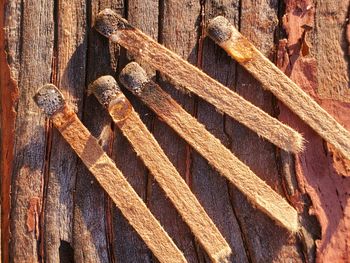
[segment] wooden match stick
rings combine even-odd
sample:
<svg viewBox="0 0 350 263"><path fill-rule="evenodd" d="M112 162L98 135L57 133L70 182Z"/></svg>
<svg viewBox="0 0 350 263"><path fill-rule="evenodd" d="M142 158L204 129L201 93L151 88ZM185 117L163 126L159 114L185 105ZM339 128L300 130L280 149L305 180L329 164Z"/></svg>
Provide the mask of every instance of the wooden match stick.
<svg viewBox="0 0 350 263"><path fill-rule="evenodd" d="M164 191L167 196L173 204L189 227L194 235L206 251L213 262L228 262L228 258L231 254L231 250L224 238L216 227L179 173L167 157L153 136L149 131L120 89L115 79L111 76L102 76L96 80L90 85L89 89L97 98L101 104L105 106L113 120L120 129L125 137L129 140L138 156L142 159L144 163ZM144 79L142 74L138 80L145 81L148 79Z"/></svg>
<svg viewBox="0 0 350 263"><path fill-rule="evenodd" d="M225 113L251 129L261 136L283 149L295 153L299 152L303 147L303 139L301 135L289 127L283 124L226 87L210 77L200 70L181 58L181 57L156 42L151 38L132 26L124 19L110 9L104 9L96 18L95 27L98 32L124 47L135 57L146 62L151 66L165 74L169 78L173 80L176 84L196 94L213 105L220 111Z"/></svg>
<svg viewBox="0 0 350 263"><path fill-rule="evenodd" d="M321 137L334 146L344 155L344 157L350 160L350 132L341 125L316 102L296 84L289 78L268 59L250 42L243 36L239 32L226 18L219 16L209 22L207 28L207 34L231 56L236 60L262 84L263 88L270 91L288 107L318 133Z"/></svg>
<svg viewBox="0 0 350 263"><path fill-rule="evenodd" d="M63 96L54 85L48 84L39 89L34 98L37 104L51 119L55 126L70 145L120 210L125 217L141 237L160 262L166 263L171 262L175 263L180 262L187 262L183 255L165 231L157 220L151 213L144 203L112 161L103 150L98 143L97 139L93 137L87 129L81 122L78 117L72 109L66 105Z"/></svg>
<svg viewBox="0 0 350 263"><path fill-rule="evenodd" d="M148 79L146 73L137 63L133 62L128 64L122 71L119 77L120 82L137 96L148 106L165 122L171 127L199 153L208 161L210 165L237 187L254 204L278 223L292 232L296 232L299 228L297 211L283 198L262 180L257 176L216 138L201 124L193 117L189 114L155 83Z"/></svg>

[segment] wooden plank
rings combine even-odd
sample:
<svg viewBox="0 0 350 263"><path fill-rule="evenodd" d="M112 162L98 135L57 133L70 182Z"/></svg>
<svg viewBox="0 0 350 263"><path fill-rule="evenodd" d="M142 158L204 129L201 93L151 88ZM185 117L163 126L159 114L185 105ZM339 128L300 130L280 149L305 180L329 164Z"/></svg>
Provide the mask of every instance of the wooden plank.
<svg viewBox="0 0 350 263"><path fill-rule="evenodd" d="M10 216L11 206L10 194L11 188L11 178L13 166L15 134L15 126L16 116L15 105L18 99L18 89L16 80L11 76L10 63L9 59L11 58L11 48L9 44L9 31L8 23L10 19L6 18L6 27L5 24L5 10L7 6L7 1L2 1L0 4L0 17L4 18L0 20L0 109L1 107L0 116L0 156L1 154L0 165L1 203L1 254L0 259L2 263L9 263ZM11 27L17 29L19 27ZM6 28L7 35L5 32Z"/></svg>
<svg viewBox="0 0 350 263"><path fill-rule="evenodd" d="M200 12L200 6L199 1L186 0L182 2L174 0L167 1L161 0L159 3L159 34L158 41L179 54L191 63L195 63L196 59L197 28L198 29L197 19ZM172 205L167 199L158 185L151 179L149 185L148 203L152 211L160 220L162 224L181 250L184 252L186 259L190 262L198 262L198 257L196 247L198 246L191 232ZM188 147L184 141L180 138L166 125L156 118L153 125L153 132L154 136L170 160L188 184L190 181L190 152ZM164 75L159 74L157 80L161 83L163 88L173 96L187 109L191 112L193 111L193 99L174 89L172 84Z"/></svg>
<svg viewBox="0 0 350 263"><path fill-rule="evenodd" d="M11 219L10 226L11 234L10 251L9 255L12 261L21 262L33 262L39 260L38 247L41 236L39 222L42 204L42 187L45 168L45 160L46 134L44 117L35 109L35 105L31 98L39 86L50 80L53 43L53 7L51 2L47 1L38 2L30 1L23 2L19 1L12 1L6 5L5 17L5 38L8 56L7 61L10 67L11 77L18 83L19 99L16 109L17 113L14 135L15 139L14 146L14 156L11 183Z"/></svg>
<svg viewBox="0 0 350 263"><path fill-rule="evenodd" d="M113 211L113 219L114 249L115 258L116 262L134 263L135 262L148 262L152 259L153 255L144 243L126 221L119 211ZM134 188L147 204L148 171L145 167L140 159L136 155L126 138L121 133L118 128L114 132L115 140L113 146L113 151L112 155L118 167L123 173ZM154 0L145 1L141 0L128 0L125 16L131 21L147 32L151 36L156 40L158 36L158 1ZM135 108L149 128L153 122L153 114L145 107L141 103L137 103L134 98L130 97L130 101L134 104ZM125 53L122 54L118 68L121 68L126 62Z"/></svg>
<svg viewBox="0 0 350 263"><path fill-rule="evenodd" d="M318 69L317 80L318 86L317 90L320 98L325 99L337 100L350 103L350 84L349 61L348 57L350 53L349 48L350 35L349 28L349 1L334 1L328 0L322 1L314 0L309 4L311 9L314 9L315 15L315 27L314 32L311 32L316 38L310 51L319 64ZM336 64L337 70L333 69Z"/></svg>
<svg viewBox="0 0 350 263"><path fill-rule="evenodd" d="M113 249L111 243L113 236L111 222L111 207L108 203L108 198L94 179L82 163L78 161L77 168L77 173L76 186L74 200L75 204L74 209L73 235L74 251L74 258L76 262L104 262L113 261ZM118 47L109 49L108 43L97 34L92 28L96 14L103 8L110 7L122 12L124 11L124 1L94 0L87 4L88 19L87 23L88 33L87 62L86 68L87 68L85 84L89 83L99 76L105 74L113 74L115 71L117 55L119 51ZM84 97L84 105L82 119L83 123L87 127L94 137L98 138L105 151L110 154L111 152L111 144L113 137L113 132L111 129L111 121L94 97Z"/></svg>
<svg viewBox="0 0 350 263"><path fill-rule="evenodd" d="M44 198L43 224L45 225L42 246L45 261L50 262L68 261L72 260L73 256L72 232L73 228L73 194L74 194L78 160L75 154L59 133L55 130L50 129L50 137L52 136L50 152L47 153L49 157L49 164L47 180L44 185ZM81 117L85 85L87 36L86 29L87 16L85 2L80 0L70 2L64 1L59 1L55 7L55 45L54 50L55 58L54 60L52 82L56 84L65 95L67 101Z"/></svg>
<svg viewBox="0 0 350 263"><path fill-rule="evenodd" d="M231 203L228 182L216 171L208 165L207 161L199 155L194 152L192 166L192 188L196 195L205 206L208 213L222 232L232 248L236 252L231 258L231 262L249 262L250 260L246 245L245 237L240 228L239 222L235 214L235 208ZM229 88L235 90L236 74L236 67L235 62L231 59L208 38L203 38L203 48L199 56L202 56L202 65L197 65L207 74ZM235 139L231 138L227 130L227 123L230 122L229 117L216 111L215 107L199 98L197 106L197 118L199 122L203 124L207 130L220 140L222 144L229 148ZM203 9L204 13L203 25L205 26L209 20L218 15L223 15L231 21L239 22L240 1L224 0L218 1L204 1Z"/></svg>
<svg viewBox="0 0 350 263"><path fill-rule="evenodd" d="M230 186L231 201L239 221L242 233L244 237L246 247L249 257L252 262L285 262L288 258L297 262L301 262L295 237L290 235L274 224L268 222L268 218L260 212L252 208L243 196L238 192L236 188ZM226 120L226 130L227 134L231 139L231 149L237 157L250 167L251 170L261 178L275 190L283 196L284 194L281 185L281 179L276 164L277 160L275 147L271 144L262 139L238 123L228 118ZM240 8L241 12L239 20L230 21L240 28L241 32L269 57L273 49L274 34L277 24L278 1L264 1L266 0L252 1L241 1ZM273 99L270 93L262 90L260 84L256 81L242 68L238 65L237 72L235 89L239 94L258 106L271 115L275 115L273 104Z"/></svg>

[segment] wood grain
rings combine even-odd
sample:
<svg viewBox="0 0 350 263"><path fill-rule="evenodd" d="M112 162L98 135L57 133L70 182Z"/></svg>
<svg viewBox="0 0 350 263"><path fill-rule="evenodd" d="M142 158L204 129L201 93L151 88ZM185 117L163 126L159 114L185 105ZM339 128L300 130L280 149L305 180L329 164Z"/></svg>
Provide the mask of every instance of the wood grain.
<svg viewBox="0 0 350 263"><path fill-rule="evenodd" d="M76 155L58 132L50 128L49 132L50 140L48 143L50 148L48 151L49 165L46 177L44 181L44 204L42 217L45 228L42 245L44 260L50 262L68 261L73 258L73 251L72 246L73 215L74 207L73 194L75 189L77 169L76 163L78 162ZM82 114L82 106L85 87L87 35L86 21L87 15L84 1L79 0L69 3L60 1L55 8L56 14L59 18L55 23L55 32L58 38L54 46L54 53L52 81L60 88L65 95L67 103L81 116ZM75 70L78 66L79 71Z"/></svg>
<svg viewBox="0 0 350 263"><path fill-rule="evenodd" d="M267 216L253 208L244 196L234 187L230 186L230 193L232 205L235 209L236 215L240 223L241 230L244 237L246 247L249 257L252 262L283 262L288 259L292 259L298 262L303 262L299 253L301 246L296 236L291 236L288 232L284 231L273 223ZM283 189L282 177L279 170L279 164L278 149L272 144L261 138L243 126L229 118L226 118L226 133L231 139L231 143L230 147L231 151L257 175L283 197L288 198ZM250 1L242 1L240 8L240 15L239 19L231 20L241 31L245 35L267 56L273 58L275 33L278 28L278 18L279 12L283 14L283 4L279 11L279 1L272 1L266 0ZM237 62L235 71L236 79L234 87L237 93L271 115L276 116L278 111L274 104L274 98L272 94L262 89L260 84L242 67ZM221 67L216 69L221 72ZM255 8L259 5L259 11ZM218 46L221 51L226 52ZM276 231L280 234L275 235ZM215 43L209 39L210 42Z"/></svg>
<svg viewBox="0 0 350 263"><path fill-rule="evenodd" d="M281 148L295 153L302 150L303 140L300 134L270 116L221 84L209 77L204 73L168 49L154 41L139 30L133 27L110 9L106 9L101 12L96 20L95 26L98 31L115 42L127 48L129 52L133 53L135 57L148 63L159 70L173 80L178 85L196 94L214 105L218 110L226 113L232 117L253 130L258 134L272 142ZM119 28L116 26L120 23Z"/></svg>
<svg viewBox="0 0 350 263"><path fill-rule="evenodd" d="M231 205L229 186L231 184L214 169L208 163L202 156L193 150L192 155L191 178L191 188L205 208L207 212L211 217L235 252L230 258L231 262L248 262L247 249L245 246L245 237L241 230L236 214L235 207ZM202 1L201 25L199 41L198 59L196 65L200 68L207 74L231 89L234 88L235 80L235 62L231 59L211 41L205 37L205 27L207 20L220 14L224 14L235 20L239 20L239 10L240 6L237 1L224 0L222 1ZM222 144L228 147L232 143L227 133L227 120L229 117L217 111L213 105L199 98L197 98L194 117L205 126L207 130L220 140Z"/></svg>
<svg viewBox="0 0 350 263"><path fill-rule="evenodd" d="M79 160L76 165L77 172L74 195L73 231L74 255L75 262L106 262L114 260L113 247L111 244L116 244L109 239L113 239L112 224L110 219L112 207L108 197L83 164ZM112 7L119 12L124 12L124 1L97 0L95 1L85 2L87 10L87 47L84 51L86 54L86 70L84 84L85 86L99 76L105 74L113 74L117 65L119 48L115 47L108 48L108 43L104 42L92 28L95 16L101 10L99 8ZM109 155L112 151L111 146L113 139L113 132L111 128L111 123L108 116L93 97L87 97L85 91L84 95L79 98L83 103L81 119L84 124L89 130L94 137L98 138L100 144ZM80 69L75 67L74 73ZM85 191L88 187L89 191Z"/></svg>
<svg viewBox="0 0 350 263"><path fill-rule="evenodd" d="M155 139L143 123L139 116L119 88L115 80L112 76L103 76L96 80L91 85L92 91L102 105L106 107L115 124L119 127L123 134L129 141L137 154L142 160L169 199L187 224L198 241L206 251L213 262L226 262L231 253L231 249L221 234L191 191L186 183L169 160Z"/></svg>
<svg viewBox="0 0 350 263"><path fill-rule="evenodd" d="M155 71L145 63L141 64L155 81L196 118L257 175L300 210L303 236L292 236L257 209L233 186L222 177L198 154L168 126L160 120L132 94L123 90L143 121L154 135L172 163L183 177L236 254L231 257L231 262L312 262L316 259L337 262L347 261L349 223L348 188L349 164L334 147L326 143L281 104L268 92L264 91L256 80L208 38L203 38L206 21L223 14L267 57L274 62L275 46L279 43L278 62L283 70L343 125L349 129L349 73L348 66L349 30L347 1L315 0L208 0L204 1L190 0L181 1L147 0L35 1L5 0L0 3L1 28L0 32L1 154L1 186L2 262L22 262L49 259L71 262L158 262L154 256L93 177L57 132L32 103L31 97L39 86L50 81L58 85L85 125L115 161L129 182L149 207L190 262L209 262L210 260L170 202L136 155L128 141L114 125L107 114L93 96L88 97L84 91L86 86L97 77L107 74L116 75L133 56L122 48L109 42L92 28L96 14L104 8L112 8L141 30L249 101L269 114L275 116L305 134L307 146L304 154L280 159L280 152L276 147L230 117L217 111L214 107L194 94L185 94L175 89L170 78ZM294 182L286 187L281 168L289 173Z"/></svg>
<svg viewBox="0 0 350 263"><path fill-rule="evenodd" d="M251 202L280 224L293 233L298 231L298 218L296 210L288 204L288 202L271 189L267 184L258 177L246 166L241 162L226 148L201 125L168 95L155 83L148 80L142 68L137 63L129 63L123 70L120 75L120 81L146 104L165 122L171 127L210 163L223 176L236 186L240 191L244 193ZM139 77L143 75L142 79Z"/></svg>
<svg viewBox="0 0 350 263"><path fill-rule="evenodd" d="M160 262L187 262L183 255L148 209L145 204L112 161L104 151L96 139L91 134L81 122L71 107L66 104L63 97L54 85L50 84L42 87L34 97L39 107L48 114L46 110L59 100L58 106L54 106L50 117L54 125L69 144L82 161L123 214L153 252Z"/></svg>
<svg viewBox="0 0 350 263"><path fill-rule="evenodd" d="M262 87L270 91L296 114L316 131L320 136L333 145L350 161L350 133L341 125L314 100L280 70L269 60L250 42L227 20L224 17L220 16L211 21L208 26L209 32L215 28L219 31L225 31L226 37L223 41L218 41L214 36L214 40L231 56L237 61L258 80L262 83Z"/></svg>
<svg viewBox="0 0 350 263"><path fill-rule="evenodd" d="M11 77L18 86L18 102L14 105L17 113L14 134L13 164L11 174L11 194L10 229L9 252L4 254L10 256L3 261L22 262L37 262L40 257L39 243L41 239L40 218L42 203L42 190L46 155L45 150L47 146L44 116L38 111L32 98L37 88L50 80L54 38L53 23L53 3L47 1L37 2L32 0L21 3L17 2L7 3L5 7L5 14L3 18L5 22L5 39L6 57L10 70ZM8 89L5 85L0 89Z"/></svg>
<svg viewBox="0 0 350 263"><path fill-rule="evenodd" d="M145 202L148 206L149 201L148 194L148 190L149 179L152 180L147 169L139 158L138 158L128 140L121 134L120 130L116 128L114 131L114 139L112 152L112 156L118 167L123 173L132 186ZM114 240L112 240L113 249L116 262L134 263L135 262L151 262L153 255L144 243L126 221L119 211L115 210L112 214ZM158 1L129 0L125 3L123 15L144 30L156 40L158 37ZM136 110L144 122L148 127L152 127L153 119L153 115L149 109L140 103L134 103L135 99L129 97L130 101L134 104ZM122 68L129 58L129 54L122 49L119 58L117 73Z"/></svg>
<svg viewBox="0 0 350 263"><path fill-rule="evenodd" d="M162 43L164 46L171 47L193 64L196 60L196 50L198 23L197 19L200 11L200 6L199 1L191 1L161 0L159 3L159 27L158 42ZM190 230L169 200L164 194L162 189L156 184L154 178L149 178L148 199L150 208L179 247L183 251L186 258L189 262L199 262L198 251L202 251L206 254L195 239ZM162 122L155 116L151 128L152 132L155 138L179 173L190 187L190 168L191 164L189 147L174 131ZM174 88L173 83L169 82L166 76L158 72L155 78L161 82L164 89L171 93L183 106L191 112L194 110L194 99L181 92ZM139 100L135 98L134 106L141 104ZM141 61L138 61L143 65L148 64Z"/></svg>

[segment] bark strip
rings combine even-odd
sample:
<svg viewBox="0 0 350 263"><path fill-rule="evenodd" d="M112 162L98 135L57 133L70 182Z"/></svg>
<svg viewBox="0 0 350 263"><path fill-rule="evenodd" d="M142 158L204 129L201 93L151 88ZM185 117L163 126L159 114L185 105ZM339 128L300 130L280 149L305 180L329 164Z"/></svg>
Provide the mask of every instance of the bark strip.
<svg viewBox="0 0 350 263"><path fill-rule="evenodd" d="M200 154L223 176L236 186L255 205L282 226L293 232L298 231L298 215L296 210L283 198L274 191L262 180L257 176L244 164L227 149L221 142L205 129L205 127L189 114L155 83L147 78L145 71L136 63L129 63L122 71L120 75L120 81L137 96L148 106L165 122L171 127Z"/></svg>
<svg viewBox="0 0 350 263"><path fill-rule="evenodd" d="M124 47L134 56L138 59L147 63L164 74L171 79L178 85L194 93L215 106L218 110L227 114L279 147L287 151L296 153L302 150L303 146L303 139L301 135L289 127L280 122L241 97L236 93L230 90L195 67L170 50L159 44L139 30L131 26L126 20L122 18L110 9L104 9L96 18L95 27L98 32Z"/></svg>
<svg viewBox="0 0 350 263"><path fill-rule="evenodd" d="M344 157L350 160L350 133L305 92L279 69L268 59L250 42L224 17L219 16L209 22L207 30L209 36L219 45L232 57L236 60L261 83L264 88L270 91L324 139L331 144L344 155Z"/></svg>
<svg viewBox="0 0 350 263"><path fill-rule="evenodd" d="M173 165L169 160L153 136L144 124L135 110L119 88L117 83L112 76L102 76L90 85L90 89L101 103L107 108L110 115L122 132L125 137L129 140L138 156L142 159L144 163L169 198L200 243L204 248L213 262L228 262L228 258L231 254L231 250L226 241L205 211L184 180Z"/></svg>
<svg viewBox="0 0 350 263"><path fill-rule="evenodd" d="M80 121L78 117L72 109L66 105L62 95L54 85L44 85L38 92L35 97L36 102L41 109L51 118L55 126L77 154L92 174L97 180L130 223L138 233L160 262L187 262L183 255L159 223L154 217L141 199L127 181L123 175L104 151L97 141Z"/></svg>

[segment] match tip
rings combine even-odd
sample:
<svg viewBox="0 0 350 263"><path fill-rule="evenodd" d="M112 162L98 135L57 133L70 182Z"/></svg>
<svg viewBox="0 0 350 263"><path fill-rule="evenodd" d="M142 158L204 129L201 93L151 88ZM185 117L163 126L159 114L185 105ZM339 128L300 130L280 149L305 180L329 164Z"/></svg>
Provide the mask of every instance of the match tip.
<svg viewBox="0 0 350 263"><path fill-rule="evenodd" d="M135 62L130 62L132 63L127 64L121 72L119 76L119 79L122 84L128 89L132 92L136 94L141 92L144 84L149 82L150 81L145 71L139 64Z"/></svg>
<svg viewBox="0 0 350 263"><path fill-rule="evenodd" d="M116 99L121 92L121 91L116 81L113 76L107 75L106 76L102 76L97 79L89 85L88 89L89 93L93 93L101 104L107 108L112 100Z"/></svg>
<svg viewBox="0 0 350 263"><path fill-rule="evenodd" d="M107 8L107 9L102 10L96 17L95 24L95 29L101 34L107 37L109 37L119 29L123 29L125 28L132 27L128 24L127 20L123 19L122 17L112 10Z"/></svg>
<svg viewBox="0 0 350 263"><path fill-rule="evenodd" d="M231 38L232 32L232 26L230 22L225 17L221 16L218 16L208 22L207 27L207 34L218 44L219 44L226 41Z"/></svg>
<svg viewBox="0 0 350 263"><path fill-rule="evenodd" d="M40 109L42 109L46 115L51 116L53 115L64 107L65 103L65 102L64 98L62 94L55 85L51 84L47 84L43 86L37 91L37 92L34 97L34 100Z"/></svg>

